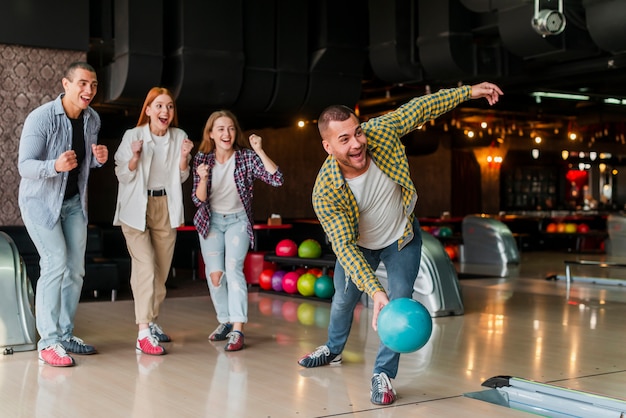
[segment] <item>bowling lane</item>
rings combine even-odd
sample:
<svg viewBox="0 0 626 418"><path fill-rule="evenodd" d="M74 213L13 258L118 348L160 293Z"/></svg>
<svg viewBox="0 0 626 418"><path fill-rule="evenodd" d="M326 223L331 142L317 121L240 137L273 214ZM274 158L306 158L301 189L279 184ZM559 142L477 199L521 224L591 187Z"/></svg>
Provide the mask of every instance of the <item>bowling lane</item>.
<svg viewBox="0 0 626 418"><path fill-rule="evenodd" d="M420 351L402 356L399 375L393 382L399 398L392 408L373 406L369 399L369 381L379 338L371 328L371 310L360 305L355 312L352 331L341 366L305 369L296 364L299 357L325 342L331 304L311 298L292 297L270 292L251 291L245 350L226 354L221 343L211 343L206 338L216 325L214 310L205 288L201 296L166 298L159 322L175 341L166 345L169 353L164 357L137 356L133 345L136 337L132 301L80 303L77 316L76 335L97 346L101 354L93 356L76 356L77 366L66 370L37 365L36 351L0 356L0 401L4 415L14 417L54 416L54 412L63 411L63 416L94 416L267 417L314 417L337 416L374 417L409 416L520 417L528 414L462 396L466 393L483 390L481 383L492 376L507 375L618 397L626 384L626 359L624 352L623 320L626 316L626 288L575 284L568 300L563 283L545 281L540 273L561 268L563 259L536 259L538 269L531 271L532 259L520 266L525 277L461 280L465 315L434 318L432 338Z"/></svg>

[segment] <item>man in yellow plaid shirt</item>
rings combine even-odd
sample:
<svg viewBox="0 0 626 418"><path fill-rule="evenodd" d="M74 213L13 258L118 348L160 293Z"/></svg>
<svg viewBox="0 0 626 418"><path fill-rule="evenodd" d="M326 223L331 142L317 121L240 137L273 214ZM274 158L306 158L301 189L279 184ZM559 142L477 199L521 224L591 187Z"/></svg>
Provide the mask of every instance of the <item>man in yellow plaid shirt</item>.
<svg viewBox="0 0 626 418"><path fill-rule="evenodd" d="M304 367L341 364L341 355L351 328L354 309L365 291L373 300L373 329L377 329L376 321L380 310L391 300L399 298L411 298L421 259L421 238L419 224L413 212L417 201L417 192L411 179L409 163L400 139L421 125L451 110L461 103L470 99L486 98L490 105L495 104L503 93L495 84L486 82L475 85L441 90L436 93L415 98L394 111L361 124L355 113L345 106L333 105L323 110L317 122L324 148L329 155L320 169L313 190L313 207L337 257L334 273L335 294L332 301L327 343L301 358L298 363ZM376 357L371 384L371 402L378 405L388 405L395 401L397 395L389 380L396 377L400 355L381 343ZM375 275L375 271L381 261L386 265L389 289L385 290Z"/></svg>

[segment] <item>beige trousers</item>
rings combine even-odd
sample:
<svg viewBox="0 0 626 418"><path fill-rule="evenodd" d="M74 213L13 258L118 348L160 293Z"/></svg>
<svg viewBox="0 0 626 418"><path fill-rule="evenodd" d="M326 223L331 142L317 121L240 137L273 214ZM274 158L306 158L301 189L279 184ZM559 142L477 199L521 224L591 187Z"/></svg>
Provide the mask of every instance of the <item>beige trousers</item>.
<svg viewBox="0 0 626 418"><path fill-rule="evenodd" d="M170 222L166 196L154 197L149 196L147 205L146 218L146 228L143 232L123 224L121 226L131 258L131 275L130 282L134 300L136 321L137 324L145 324L155 321L159 314L160 307L166 296L166 289L165 284L169 274L175 246L177 230L170 226Z"/></svg>

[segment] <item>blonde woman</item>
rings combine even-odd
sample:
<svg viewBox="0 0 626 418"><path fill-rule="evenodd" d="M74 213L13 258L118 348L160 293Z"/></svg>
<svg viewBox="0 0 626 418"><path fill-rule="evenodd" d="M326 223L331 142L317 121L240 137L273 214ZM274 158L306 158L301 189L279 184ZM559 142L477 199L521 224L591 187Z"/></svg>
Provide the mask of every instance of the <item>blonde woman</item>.
<svg viewBox="0 0 626 418"><path fill-rule="evenodd" d="M198 208L193 220L199 235L201 249L205 264L208 285L219 323L218 327L208 338L212 341L227 341L225 351L238 351L244 347L243 327L247 320L247 286L243 272L243 265L248 250L253 244L253 224L252 207L254 179L259 179L273 186L283 185L283 176L277 165L268 157L262 147L262 138L255 134L249 135L250 149L236 118L231 112L223 110L212 113L206 123L201 144L193 162L193 182L192 201Z"/></svg>

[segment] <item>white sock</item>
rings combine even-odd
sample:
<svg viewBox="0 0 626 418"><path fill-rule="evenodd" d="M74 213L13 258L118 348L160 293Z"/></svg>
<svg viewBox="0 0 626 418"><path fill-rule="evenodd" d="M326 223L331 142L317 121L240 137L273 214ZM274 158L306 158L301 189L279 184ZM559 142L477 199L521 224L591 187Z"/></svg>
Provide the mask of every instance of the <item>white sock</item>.
<svg viewBox="0 0 626 418"><path fill-rule="evenodd" d="M138 338L140 340L147 337L151 336L151 333L150 328L146 328L139 331Z"/></svg>

